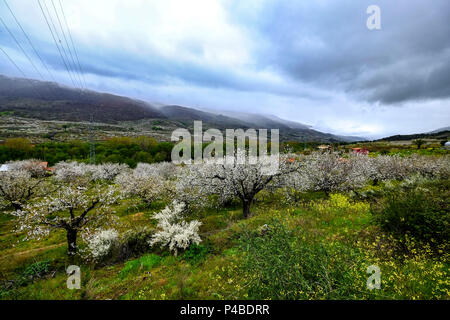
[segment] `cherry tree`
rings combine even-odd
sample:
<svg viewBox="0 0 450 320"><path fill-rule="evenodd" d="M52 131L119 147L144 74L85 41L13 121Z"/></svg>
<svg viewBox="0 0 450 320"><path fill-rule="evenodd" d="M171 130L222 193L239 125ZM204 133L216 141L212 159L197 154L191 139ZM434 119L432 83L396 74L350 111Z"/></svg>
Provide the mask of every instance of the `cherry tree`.
<svg viewBox="0 0 450 320"><path fill-rule="evenodd" d="M299 198L300 193L306 191L309 186L309 182L305 173L305 156L294 155L290 155L289 160L295 162L294 170L290 172L275 179L275 187L282 188L285 193L287 200L297 202Z"/></svg>
<svg viewBox="0 0 450 320"><path fill-rule="evenodd" d="M410 165L410 170L412 174L418 174L424 177L429 178L433 178L448 179L450 176L450 156L447 155L443 156L425 156L414 154L406 159Z"/></svg>
<svg viewBox="0 0 450 320"><path fill-rule="evenodd" d="M118 198L115 188L111 186L104 188L97 186L90 190L72 186L62 186L55 194L45 198L40 202L28 205L12 214L17 217L17 232L26 232L27 238L40 238L47 235L53 230L62 229L66 231L68 247L68 255L74 255L77 251L77 237L79 232L88 230L88 226L94 227L109 224L113 218L109 209L110 205L116 202Z"/></svg>
<svg viewBox="0 0 450 320"><path fill-rule="evenodd" d="M67 161L63 161L58 163L54 166L54 176L58 182L73 183L74 181L87 183L89 179L89 172L88 167L86 164L73 161L65 162Z"/></svg>
<svg viewBox="0 0 450 320"><path fill-rule="evenodd" d="M41 178L45 176L46 175L46 171L44 166L40 160L30 159L28 160L22 160L18 161L8 162L7 165L9 169L14 171L19 170L23 170L29 172L33 178Z"/></svg>
<svg viewBox="0 0 450 320"><path fill-rule="evenodd" d="M88 165L85 171L91 174L91 180L96 181L102 180L107 181L113 181L119 174L124 173L128 173L130 170L127 164L110 163L103 163L105 164L92 165Z"/></svg>
<svg viewBox="0 0 450 320"><path fill-rule="evenodd" d="M21 166L17 165L17 167L12 166L8 171L0 172L0 203L3 203L3 206L10 206L19 211L27 201L36 196L41 194L44 189L44 176L41 175L35 172L23 169Z"/></svg>
<svg viewBox="0 0 450 320"><path fill-rule="evenodd" d="M170 162L160 162L158 163L151 163L153 164L145 163L138 163L134 171L139 175L154 176L159 177L166 180L175 178L180 168L174 164Z"/></svg>
<svg viewBox="0 0 450 320"><path fill-rule="evenodd" d="M218 195L220 203L232 199L237 198L241 201L244 219L248 217L250 213L252 203L256 195L261 191L268 188L275 178L292 171L295 164L290 162L285 155L280 155L277 160L279 164L278 170L267 170L275 159L271 156L261 157L248 156L244 162L238 160L240 156L239 151L233 156L234 159L226 158L221 164L214 159L210 160L204 160L203 163L188 165L188 173L181 177L177 190L177 196L183 198L195 198L197 201L203 197L214 194Z"/></svg>
<svg viewBox="0 0 450 320"><path fill-rule="evenodd" d="M363 156L355 155L351 155L345 158L339 154L334 152L322 153L316 152L306 157L300 173L301 177L305 184L305 188L309 190L319 190L324 191L328 194L335 191L346 191L361 187L366 183L367 177L364 166L365 162L360 161Z"/></svg>
<svg viewBox="0 0 450 320"><path fill-rule="evenodd" d="M149 205L154 201L165 196L170 197L171 189L171 182L170 180L176 171L176 167L172 164L166 163L151 164L139 163L135 169L130 172L128 171L122 173L118 175L115 181L121 188L122 194L125 196L135 196L139 198Z"/></svg>

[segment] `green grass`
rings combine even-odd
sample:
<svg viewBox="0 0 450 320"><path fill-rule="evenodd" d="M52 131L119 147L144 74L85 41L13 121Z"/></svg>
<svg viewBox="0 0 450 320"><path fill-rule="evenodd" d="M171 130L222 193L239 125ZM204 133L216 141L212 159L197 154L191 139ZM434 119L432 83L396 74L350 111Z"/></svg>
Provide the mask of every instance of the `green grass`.
<svg viewBox="0 0 450 320"><path fill-rule="evenodd" d="M278 221L292 232L293 241L313 250L311 257L315 257L317 244L325 244L331 252L338 252L343 260L351 258L358 262L347 272L339 273L340 283L348 278L346 292L351 294L335 295L331 297L362 299L449 299L449 255L444 253L439 257L433 256L417 244L407 244L416 249L416 254L406 256L397 254L392 246L393 241L373 223L369 203L365 200L353 200L348 195L336 194L328 198L322 193L308 193L295 205L283 205L279 195L268 195L256 202L248 219L243 219L241 209L235 204L226 208L201 210L193 213L191 218L200 220L203 224L200 230L202 243L175 257L160 248L150 248L146 254L125 261L96 266L81 260L75 261L81 266L82 288L78 290L67 290L65 268L72 263L66 256L67 249L64 232L57 232L42 240L18 241L24 236L13 232L14 218L0 214L0 299L248 299L256 297L254 291L250 291L248 275L242 270L245 255L242 249L242 236L248 232L261 232L263 225ZM149 207L139 204L137 199L126 199L114 207L120 222L119 232L142 226L154 227L153 214L164 207L165 203L154 203ZM382 271L382 289L370 293L365 287L367 276L365 268L373 264L379 265ZM45 266L46 270L42 275L13 288L6 288L5 280L15 280L34 266Z"/></svg>
<svg viewBox="0 0 450 320"><path fill-rule="evenodd" d="M119 274L119 277L123 279L133 273L147 271L160 264L161 260L161 257L157 255L153 254L149 254L149 255L142 256L141 258L135 260L127 261L122 269Z"/></svg>

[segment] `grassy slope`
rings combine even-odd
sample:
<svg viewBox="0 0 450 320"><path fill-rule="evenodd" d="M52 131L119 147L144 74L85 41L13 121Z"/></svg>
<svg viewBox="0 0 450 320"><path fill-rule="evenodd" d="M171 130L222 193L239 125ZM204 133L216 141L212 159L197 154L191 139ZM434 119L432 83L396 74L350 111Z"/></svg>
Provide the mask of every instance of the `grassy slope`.
<svg viewBox="0 0 450 320"><path fill-rule="evenodd" d="M238 207L216 210L209 210L195 213L194 217L202 221L201 233L203 244L211 250L200 262L192 263L181 255L174 257L156 248L146 255L121 263L97 268L86 264L82 264L82 290L66 290L67 277L64 271L69 264L65 255L66 247L62 231L40 241L17 242L23 236L12 233L13 219L0 214L0 279L12 279L21 274L26 266L39 261L50 260L54 274L28 283L16 290L3 291L1 298L7 299L198 299L249 298L246 291L246 279L238 268L242 255L237 246L237 238L246 230L256 229L274 218L284 222L287 226L309 241L322 241L352 248L359 252L364 266L379 264L383 272L383 289L376 292L369 292L364 286L368 276L360 266L354 270L360 284L359 293L354 298L448 298L448 265L424 255L419 258L406 258L399 262L392 257L379 238L379 232L371 223L369 204L361 202L352 203L345 196L335 195L329 200L323 200L321 194L316 194L313 202L304 202L292 207L280 205L280 198L267 197L254 205L253 216L243 221ZM163 207L162 202L147 209L133 207L134 200L129 199L117 206L116 211L122 223L122 230L140 225L152 226L151 215Z"/></svg>

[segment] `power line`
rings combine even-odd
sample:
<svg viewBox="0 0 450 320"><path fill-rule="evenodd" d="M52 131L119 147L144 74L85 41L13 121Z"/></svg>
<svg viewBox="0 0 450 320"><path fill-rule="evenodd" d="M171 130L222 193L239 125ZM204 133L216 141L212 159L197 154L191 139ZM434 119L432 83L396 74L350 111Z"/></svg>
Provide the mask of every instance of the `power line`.
<svg viewBox="0 0 450 320"><path fill-rule="evenodd" d="M25 74L22 70L14 61L2 47L0 47L0 49L5 55L9 60L18 70L24 77L25 78L27 78Z"/></svg>
<svg viewBox="0 0 450 320"><path fill-rule="evenodd" d="M28 55L22 46L14 35L10 30L2 18L0 16L0 21L13 39L24 55L28 60L33 67L39 75L42 80L44 80L44 78L41 73Z"/></svg>
<svg viewBox="0 0 450 320"><path fill-rule="evenodd" d="M48 16L49 21L50 21L53 28L54 34L55 34L58 41L57 42L62 50L63 56L64 54L63 59L68 71L74 85L74 87L78 87L74 80L75 76L72 75L73 71L72 72L71 68L67 54L63 45L57 29L53 21L53 17L52 16L45 0L42 0Z"/></svg>
<svg viewBox="0 0 450 320"><path fill-rule="evenodd" d="M82 83L81 78L77 69L76 68L76 64L66 37L59 15L53 0L51 2L58 21L60 29L62 34L68 51L72 62L74 67L73 70L74 74L79 78L77 79L81 85L81 87L83 86ZM69 64L70 66L70 62L68 58Z"/></svg>
<svg viewBox="0 0 450 320"><path fill-rule="evenodd" d="M59 0L60 10L61 10L64 21L73 49L78 64L78 68L80 79L82 79L84 83L84 87L87 87L85 78L83 70L82 70L78 55L70 30L64 11L61 0ZM94 133L94 129L93 125L94 121L94 113L92 109L90 116L89 130L90 132L89 138L90 142L90 163L95 165L95 150ZM56 13L57 13L56 9L54 5L54 0L51 1L53 5ZM67 44L67 38L66 41ZM59 21L59 16L58 19ZM70 53L70 48L69 51Z"/></svg>
<svg viewBox="0 0 450 320"><path fill-rule="evenodd" d="M59 2L61 10L65 23L66 27L68 31L69 37L74 50L75 56L78 64L79 70L83 80L84 84L84 88L88 87L87 86L86 81L84 75L84 73L79 60L77 51L72 37L71 34L64 11L61 0L59 0Z"/></svg>
<svg viewBox="0 0 450 320"><path fill-rule="evenodd" d="M75 88L76 87L75 83L73 79L69 69L65 61L60 48L59 49L58 43L52 29L42 6L40 2L40 0L37 0L43 16L54 41L55 45L57 48L62 61L68 73L72 83L73 84ZM44 3L45 7L46 6L45 4L45 0ZM47 12L48 12L48 8L46 7L47 8ZM49 18L51 18L50 15Z"/></svg>
<svg viewBox="0 0 450 320"><path fill-rule="evenodd" d="M2 47L0 47L0 51L4 52L3 53L8 59L15 67L23 77L23 78L31 84L30 88L36 96L42 99L43 97L40 92L37 91L32 80L28 77L27 77L25 73L15 62Z"/></svg>
<svg viewBox="0 0 450 320"><path fill-rule="evenodd" d="M18 70L21 73L25 79L29 81L31 85L30 87L31 89L37 97L43 99L43 98L42 94L35 89L33 81L27 77L25 73L12 58L8 54L4 49L0 47L1 50L10 61ZM40 76L42 80L44 79L42 75L37 68L25 51L18 41L14 35L7 26L6 24L0 16L0 21L11 36L31 64Z"/></svg>
<svg viewBox="0 0 450 320"><path fill-rule="evenodd" d="M28 42L32 48L34 52L38 58L49 74L53 81L57 82L56 81L49 69L43 60L33 44L28 35L25 31L20 23L16 17L14 13L8 4L6 0L4 0L4 2L11 14L14 18L16 22L25 36Z"/></svg>

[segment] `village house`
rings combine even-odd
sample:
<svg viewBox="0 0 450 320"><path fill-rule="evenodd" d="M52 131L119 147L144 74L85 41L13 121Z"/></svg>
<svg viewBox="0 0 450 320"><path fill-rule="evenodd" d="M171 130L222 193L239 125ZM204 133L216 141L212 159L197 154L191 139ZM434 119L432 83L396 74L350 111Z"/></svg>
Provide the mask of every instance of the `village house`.
<svg viewBox="0 0 450 320"><path fill-rule="evenodd" d="M369 154L369 150L365 148L361 148L357 147L358 148L352 148L352 153L356 154L360 154L367 155Z"/></svg>
<svg viewBox="0 0 450 320"><path fill-rule="evenodd" d="M54 170L54 168L50 167L48 167L48 162L35 162L40 166L47 172L53 172ZM11 166L7 164L2 164L0 167L0 172L4 172L9 171Z"/></svg>
<svg viewBox="0 0 450 320"><path fill-rule="evenodd" d="M331 146L329 145L319 145L317 148L322 151L326 151L331 149Z"/></svg>

